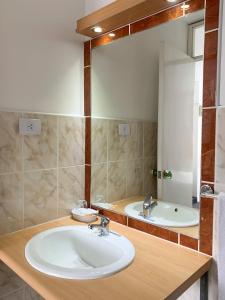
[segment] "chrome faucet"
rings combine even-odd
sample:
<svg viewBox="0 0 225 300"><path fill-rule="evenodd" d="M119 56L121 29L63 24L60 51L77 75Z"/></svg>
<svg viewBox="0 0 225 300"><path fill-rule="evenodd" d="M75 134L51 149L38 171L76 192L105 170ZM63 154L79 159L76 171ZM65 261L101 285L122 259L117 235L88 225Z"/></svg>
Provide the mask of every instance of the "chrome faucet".
<svg viewBox="0 0 225 300"><path fill-rule="evenodd" d="M143 203L143 212L140 214L145 218L149 218L151 214L152 209L157 205L157 201L153 201L153 199L151 195L147 195Z"/></svg>
<svg viewBox="0 0 225 300"><path fill-rule="evenodd" d="M90 224L89 223L88 228L92 230L95 228L99 229L98 230L98 235L101 236L105 236L109 235L109 227L110 219L104 216L99 215L101 218L100 224Z"/></svg>

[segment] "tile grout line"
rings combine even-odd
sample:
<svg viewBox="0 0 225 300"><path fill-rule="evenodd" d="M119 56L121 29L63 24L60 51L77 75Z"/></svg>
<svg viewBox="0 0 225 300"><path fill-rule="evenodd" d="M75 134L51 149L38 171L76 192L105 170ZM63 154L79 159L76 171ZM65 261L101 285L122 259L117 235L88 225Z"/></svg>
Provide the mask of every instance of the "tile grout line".
<svg viewBox="0 0 225 300"><path fill-rule="evenodd" d="M201 181L201 183L208 184L213 184L214 186L215 182L205 181Z"/></svg>
<svg viewBox="0 0 225 300"><path fill-rule="evenodd" d="M21 171L9 172L4 173L0 173L0 176L4 176L16 174L20 174L25 173L24 174L28 173L32 173L46 171L57 170L57 167L53 168L39 169L26 170L25 169L23 173L22 169ZM85 166L85 164L79 164L70 166L63 167L59 167L59 169L63 169L74 168L78 167ZM100 162L99 164L101 164ZM87 165L89 165L88 163Z"/></svg>
<svg viewBox="0 0 225 300"><path fill-rule="evenodd" d="M205 31L205 34L211 33L212 32L219 31L219 28L215 28L210 30Z"/></svg>
<svg viewBox="0 0 225 300"><path fill-rule="evenodd" d="M131 122L146 122L157 123L153 121L149 121L148 119L134 118L130 118L120 117L122 118L114 117L116 118L110 117L104 117L98 116L94 116L90 118L95 119L100 119L112 121Z"/></svg>
<svg viewBox="0 0 225 300"><path fill-rule="evenodd" d="M217 106L210 106L208 107L202 107L203 110L208 110L217 109L219 107Z"/></svg>

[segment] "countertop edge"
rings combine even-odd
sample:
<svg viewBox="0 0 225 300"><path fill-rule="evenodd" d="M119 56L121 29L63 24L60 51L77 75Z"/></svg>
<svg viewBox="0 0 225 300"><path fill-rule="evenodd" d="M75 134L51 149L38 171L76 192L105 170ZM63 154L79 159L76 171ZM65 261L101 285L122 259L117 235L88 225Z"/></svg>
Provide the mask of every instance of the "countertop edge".
<svg viewBox="0 0 225 300"><path fill-rule="evenodd" d="M28 272L28 270L16 260L16 258L5 252L3 246L3 249L0 248L0 259L4 263L10 268L29 285L43 297L49 300L55 300L57 296L54 291L52 292L50 288L46 286L39 282L37 278L32 278L32 274ZM208 259L197 271L190 276L178 287L168 295L165 299L172 300L176 299L181 295L194 283L203 275L209 270L212 263L212 257L196 251L195 250L196 254L200 254ZM48 222L43 225L47 226L49 223L49 226L53 225L60 226L67 226L66 221L69 221L69 218L63 218ZM45 227L41 224L36 226L24 229L12 234L5 235L0 237L0 241L8 238L19 233L25 232L25 230L29 230ZM47 279L52 277L45 275ZM140 231L134 229L135 233ZM158 239L157 236L153 238ZM121 226L128 228L122 225L118 225ZM65 222L65 225L61 224ZM128 230L133 230L131 228ZM183 247L186 249L188 248ZM31 268L33 267L28 266Z"/></svg>

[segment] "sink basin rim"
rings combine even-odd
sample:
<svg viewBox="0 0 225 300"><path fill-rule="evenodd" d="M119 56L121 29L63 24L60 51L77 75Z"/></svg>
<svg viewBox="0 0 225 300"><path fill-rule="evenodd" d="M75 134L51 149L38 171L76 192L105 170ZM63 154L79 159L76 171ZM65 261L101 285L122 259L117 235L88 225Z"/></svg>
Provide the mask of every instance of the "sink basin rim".
<svg viewBox="0 0 225 300"><path fill-rule="evenodd" d="M85 280L101 278L110 276L121 271L129 266L133 262L135 255L135 249L132 243L128 239L121 235L112 232L107 236L98 237L94 232L90 230L85 226L76 225L74 226L63 226L57 227L43 231L37 234L31 238L28 242L25 247L25 257L28 263L35 269L47 275L65 279L70 279ZM33 241L39 242L43 237L47 236L52 233L58 232L62 232L64 230L80 230L85 232L83 233L89 234L97 239L100 239L122 250L122 256L115 262L111 264L91 269L70 269L61 267L47 262L35 252L34 255L31 255L31 249Z"/></svg>

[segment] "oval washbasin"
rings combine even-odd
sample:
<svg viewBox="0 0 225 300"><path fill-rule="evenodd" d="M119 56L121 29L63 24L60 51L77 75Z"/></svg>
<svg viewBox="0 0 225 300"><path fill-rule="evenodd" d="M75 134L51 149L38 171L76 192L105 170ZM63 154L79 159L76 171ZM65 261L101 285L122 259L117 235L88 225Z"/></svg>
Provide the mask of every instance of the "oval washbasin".
<svg viewBox="0 0 225 300"><path fill-rule="evenodd" d="M158 201L158 205L152 209L150 218L146 219L139 214L143 211L143 201L138 201L140 202L135 202L130 204L125 207L125 212L128 216L136 218L143 221L151 223L156 225L170 227L185 227L194 226L199 224L199 211L196 209L173 203L161 201Z"/></svg>
<svg viewBox="0 0 225 300"><path fill-rule="evenodd" d="M95 232L87 228L87 226L65 226L51 229L36 235L28 242L25 248L25 256L29 264L36 269L46 274L61 278L70 279L94 279L109 276L120 271L126 267L133 261L135 254L135 249L129 240L124 237L112 232L107 236L103 236L99 237Z"/></svg>

